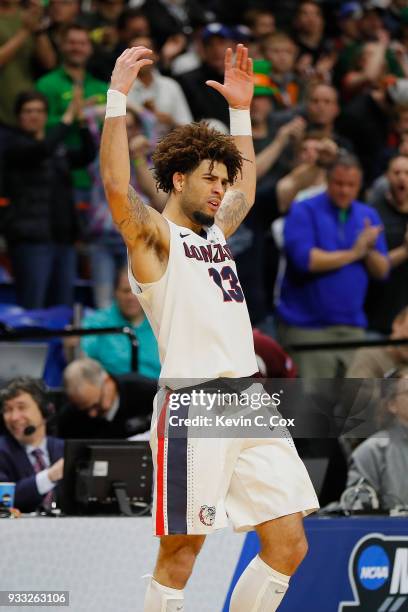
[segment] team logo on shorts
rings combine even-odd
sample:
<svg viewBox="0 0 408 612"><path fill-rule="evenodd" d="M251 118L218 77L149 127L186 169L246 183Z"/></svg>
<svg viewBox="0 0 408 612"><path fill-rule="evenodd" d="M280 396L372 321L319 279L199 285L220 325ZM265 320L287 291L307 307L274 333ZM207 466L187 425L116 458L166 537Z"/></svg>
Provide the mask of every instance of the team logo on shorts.
<svg viewBox="0 0 408 612"><path fill-rule="evenodd" d="M215 505L210 507L206 505L202 505L200 509L199 514L199 518L202 523L207 526L211 526L214 524L215 520L216 510Z"/></svg>

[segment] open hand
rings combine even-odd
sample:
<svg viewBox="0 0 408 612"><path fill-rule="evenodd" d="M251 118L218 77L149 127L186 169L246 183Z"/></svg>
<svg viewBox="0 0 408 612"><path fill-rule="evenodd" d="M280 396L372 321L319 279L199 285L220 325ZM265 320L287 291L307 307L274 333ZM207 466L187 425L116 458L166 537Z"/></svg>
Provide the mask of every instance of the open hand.
<svg viewBox="0 0 408 612"><path fill-rule="evenodd" d="M110 88L121 92L126 95L127 95L138 75L141 68L145 66L153 63L153 61L150 57L153 51L142 46L138 46L127 49L120 55L116 61L114 69L112 74Z"/></svg>
<svg viewBox="0 0 408 612"><path fill-rule="evenodd" d="M225 60L224 85L212 80L206 81L206 84L220 93L227 101L231 108L242 109L249 110L253 94L254 85L253 68L252 59L248 57L248 50L243 44L237 44L236 50L235 61L233 58L233 52L231 48L226 49Z"/></svg>

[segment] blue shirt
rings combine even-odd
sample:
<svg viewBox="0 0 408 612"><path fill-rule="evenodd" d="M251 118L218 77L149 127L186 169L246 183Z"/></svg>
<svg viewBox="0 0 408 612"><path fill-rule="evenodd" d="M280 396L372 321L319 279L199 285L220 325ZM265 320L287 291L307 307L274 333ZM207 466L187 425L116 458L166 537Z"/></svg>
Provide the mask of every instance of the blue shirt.
<svg viewBox="0 0 408 612"><path fill-rule="evenodd" d="M123 334L94 335L81 337L81 348L89 357L98 361L110 374L125 374L131 372L131 345L128 337ZM138 373L151 378L158 378L160 373L160 365L157 342L146 316L138 326L131 325L139 342L138 355ZM120 311L115 300L110 307L93 312L84 318L82 326L86 328L98 328L130 325L129 321L125 319Z"/></svg>
<svg viewBox="0 0 408 612"><path fill-rule="evenodd" d="M344 213L333 204L326 191L313 197L293 205L287 217L284 232L284 240L287 259L287 268L282 284L280 301L277 308L280 318L289 325L311 328L320 328L336 325L346 325L366 328L367 323L364 311L364 304L369 278L368 272L362 259L335 270L323 273L310 273L309 266L311 249L315 247L326 251L347 250L352 248L360 232L364 229L365 219L369 219L372 225L381 225L381 219L374 209L358 201L353 201L344 218ZM380 234L375 247L381 254L388 255L384 235Z"/></svg>

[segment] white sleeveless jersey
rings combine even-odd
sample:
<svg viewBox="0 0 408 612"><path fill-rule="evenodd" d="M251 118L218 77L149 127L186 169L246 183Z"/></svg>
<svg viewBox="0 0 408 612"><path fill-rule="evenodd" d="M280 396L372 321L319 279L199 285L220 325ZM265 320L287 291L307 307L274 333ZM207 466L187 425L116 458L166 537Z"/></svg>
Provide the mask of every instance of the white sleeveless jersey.
<svg viewBox="0 0 408 612"><path fill-rule="evenodd" d="M159 281L152 283L138 283L132 273L129 259L129 279L132 291L138 298L157 338L162 368L160 378L162 383L170 379L211 379L221 377L241 377L253 375L258 369L254 348L252 330L246 303L237 276L236 266L222 231L217 225L205 229L206 238L196 234L191 229L179 226L168 220L170 230L170 252L166 271Z"/></svg>

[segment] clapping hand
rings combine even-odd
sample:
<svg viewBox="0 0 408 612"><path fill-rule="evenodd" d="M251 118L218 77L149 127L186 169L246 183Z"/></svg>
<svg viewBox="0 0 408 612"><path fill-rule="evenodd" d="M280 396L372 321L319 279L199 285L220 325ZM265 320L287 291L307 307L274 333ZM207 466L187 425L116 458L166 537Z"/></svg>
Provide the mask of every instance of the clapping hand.
<svg viewBox="0 0 408 612"><path fill-rule="evenodd" d="M364 221L364 229L361 231L356 240L353 247L357 254L362 258L366 256L370 250L374 247L379 235L383 230L383 226L372 226L370 219L366 218Z"/></svg>
<svg viewBox="0 0 408 612"><path fill-rule="evenodd" d="M71 101L62 118L62 122L68 125L71 125L75 119L82 121L84 118L83 110L84 106L83 89L81 85L74 85L73 90L73 96Z"/></svg>

